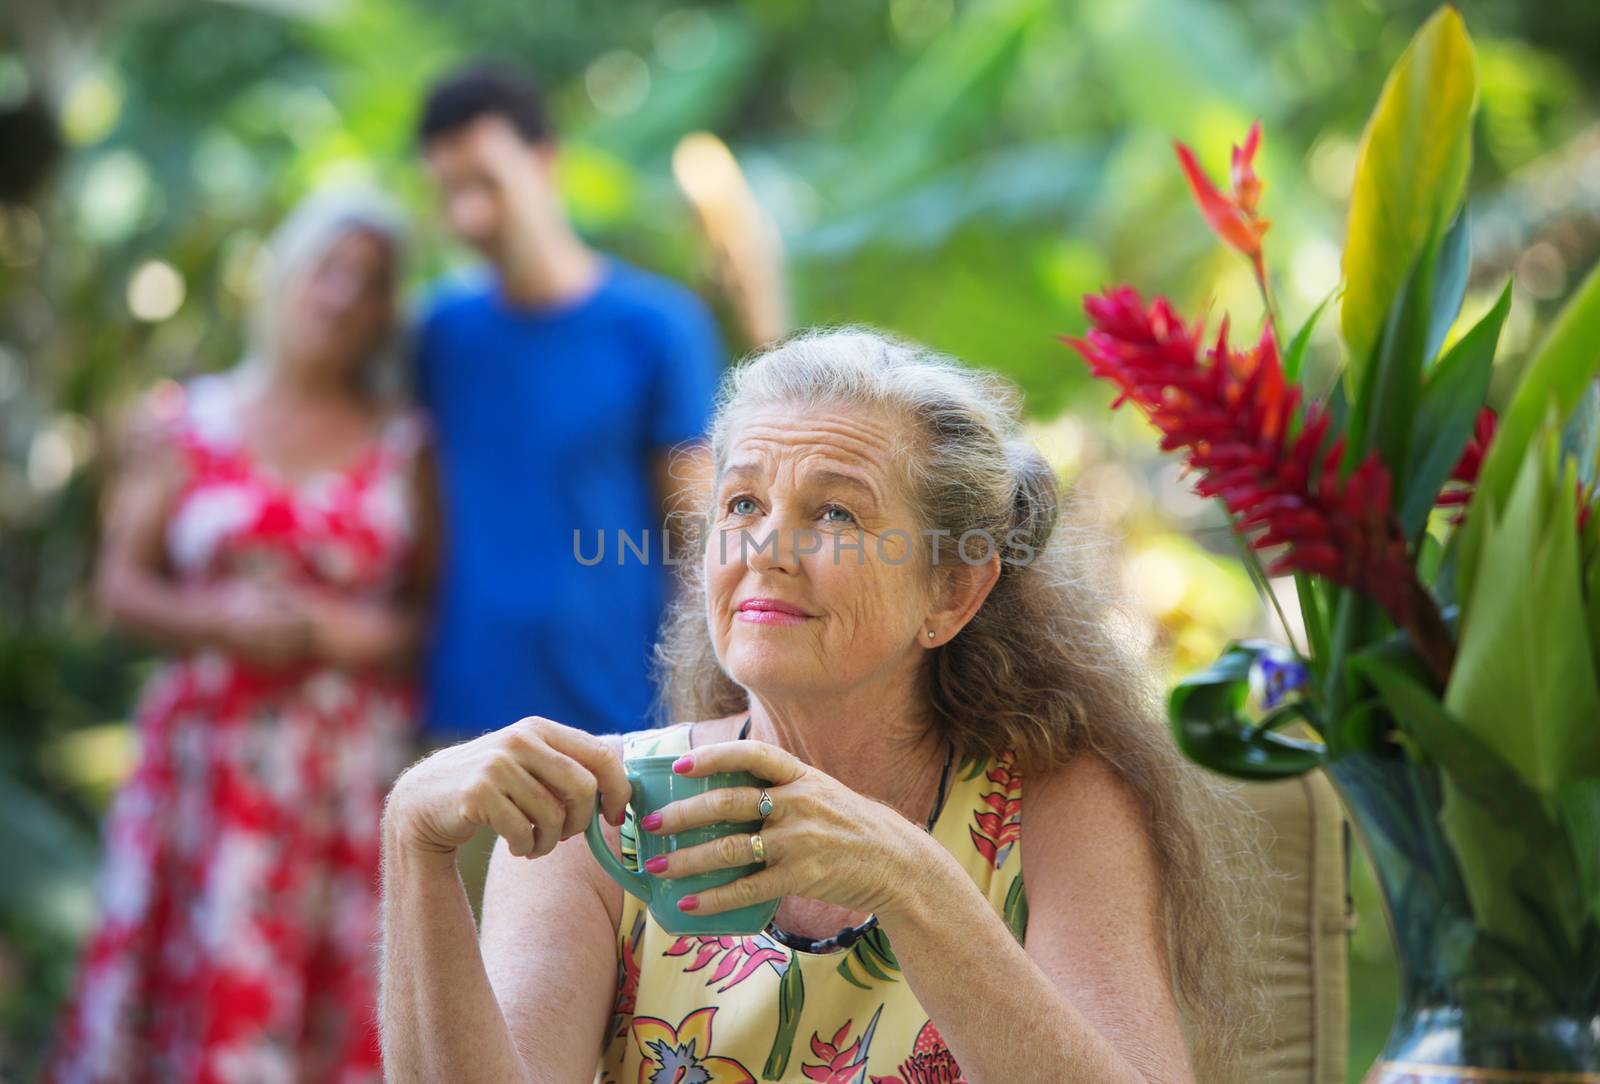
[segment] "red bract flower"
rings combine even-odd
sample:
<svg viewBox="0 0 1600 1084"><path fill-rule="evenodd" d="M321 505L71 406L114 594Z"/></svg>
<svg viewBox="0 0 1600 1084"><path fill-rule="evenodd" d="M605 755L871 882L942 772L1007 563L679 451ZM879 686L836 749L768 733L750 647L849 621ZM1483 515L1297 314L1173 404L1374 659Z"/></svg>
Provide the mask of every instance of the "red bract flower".
<svg viewBox="0 0 1600 1084"><path fill-rule="evenodd" d="M820 1064L802 1064L802 1073L808 1080L828 1084L853 1084L860 1075L866 1059L859 1051L861 1041L859 1037L847 1046L843 1045L853 1022L847 1020L829 1042L822 1040L819 1033L814 1033L810 1043L813 1055L822 1060Z"/></svg>
<svg viewBox="0 0 1600 1084"><path fill-rule="evenodd" d="M1202 323L1189 326L1159 297L1147 309L1137 291L1126 285L1084 300L1092 326L1083 338L1063 337L1086 361L1094 375L1112 381L1122 390L1113 407L1131 399L1163 434L1161 449L1185 453L1186 470L1202 474L1194 489L1202 496L1220 496L1254 549L1282 549L1268 573L1309 572L1371 596L1408 632L1442 683L1448 676L1453 647L1436 605L1414 573L1400 526L1391 511L1391 477L1374 451L1345 478L1340 473L1346 444L1342 435L1323 448L1332 417L1317 403L1301 411L1302 389L1286 381L1269 326L1255 348L1242 353L1229 348L1225 319L1211 348L1202 348Z"/></svg>
<svg viewBox="0 0 1600 1084"><path fill-rule="evenodd" d="M1230 175L1236 201L1245 214L1254 215L1258 206L1262 183L1253 170L1253 160L1260 143L1261 133L1260 121L1256 121L1252 125L1243 147L1234 146L1231 152ZM1269 224L1261 222L1259 228L1263 233Z"/></svg>
<svg viewBox="0 0 1600 1084"><path fill-rule="evenodd" d="M644 930L644 916L642 911L636 919L628 940L619 955L617 978L617 991L614 1003L612 1021L612 1038L619 1038L626 1034L635 1011L641 975L639 956Z"/></svg>
<svg viewBox="0 0 1600 1084"><path fill-rule="evenodd" d="M1174 144L1179 159L1200 209L1214 231L1226 242L1251 259L1261 274L1262 237L1271 224L1257 215L1262 183L1254 172L1253 160L1260 143L1261 128L1258 120L1251 128L1243 147L1236 146L1232 149L1230 175L1232 194L1225 194L1218 189L1200 167L1191 149L1180 141Z"/></svg>
<svg viewBox="0 0 1600 1084"><path fill-rule="evenodd" d="M1473 437L1469 440L1449 479L1475 485L1487 449L1497 429L1497 416L1491 408L1486 406L1481 408L1475 420ZM1440 503L1458 503L1447 502L1441 497Z"/></svg>
<svg viewBox="0 0 1600 1084"><path fill-rule="evenodd" d="M985 808L974 813L975 826L969 826L969 833L976 848L994 869L998 869L1005 863L1021 833L1021 797L1022 775L1015 767L1014 751L1007 750L1000 754L995 768L988 772L986 778L1000 789L981 795Z"/></svg>
<svg viewBox="0 0 1600 1084"><path fill-rule="evenodd" d="M1469 440L1448 480L1465 484L1463 488L1443 490L1434 502L1439 507L1465 506L1471 499L1484 456L1496 430L1497 418L1493 410L1486 406L1481 408L1475 420L1473 437ZM1457 526L1464 520L1465 514L1463 510L1450 519L1450 525Z"/></svg>
<svg viewBox="0 0 1600 1084"><path fill-rule="evenodd" d="M707 985L722 982L717 991L722 993L743 981L765 964L782 962L786 957L782 951L754 937L742 936L681 936L663 953L668 956L681 956L696 952L695 960L684 968L685 973L699 971L720 958L718 965L707 981Z"/></svg>
<svg viewBox="0 0 1600 1084"><path fill-rule="evenodd" d="M1474 424L1474 434L1467 444L1448 481L1464 483L1464 487L1443 491L1434 502L1439 506L1464 506L1470 503L1485 454L1497 430L1497 417L1492 409L1486 406L1480 409ZM1577 489L1577 528L1580 533L1584 532L1593 510L1594 484L1586 485L1580 480ZM1459 526L1465 519L1465 507L1449 520L1451 526Z"/></svg>

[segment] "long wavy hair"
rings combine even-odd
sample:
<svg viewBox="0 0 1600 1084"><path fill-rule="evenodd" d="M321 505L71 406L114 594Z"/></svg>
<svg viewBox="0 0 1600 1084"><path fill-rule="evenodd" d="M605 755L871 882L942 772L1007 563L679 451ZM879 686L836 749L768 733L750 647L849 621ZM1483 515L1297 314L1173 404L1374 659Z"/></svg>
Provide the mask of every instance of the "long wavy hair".
<svg viewBox="0 0 1600 1084"><path fill-rule="evenodd" d="M802 409L825 405L904 418L907 445L892 455L922 526L1009 540L1024 559L1004 560L998 582L970 622L925 663L926 706L936 726L964 756L1013 751L1023 773L1060 767L1086 748L1102 755L1140 798L1161 867L1166 948L1190 1046L1202 1079L1229 1079L1262 1006L1248 919L1264 868L1245 808L1230 786L1184 759L1167 731L1157 673L1128 632L1132 612L1112 573L1115 550L1074 494L1062 495L1054 471L1021 432L1019 393L1002 377L872 330L840 327L798 334L738 366L724 379L709 435L714 473L720 479L733 430L752 407ZM711 719L745 711L750 697L720 666L708 627L703 563L690 560L679 566L684 585L670 610L655 656L663 714L674 719ZM709 524L714 480L702 507L688 513Z"/></svg>

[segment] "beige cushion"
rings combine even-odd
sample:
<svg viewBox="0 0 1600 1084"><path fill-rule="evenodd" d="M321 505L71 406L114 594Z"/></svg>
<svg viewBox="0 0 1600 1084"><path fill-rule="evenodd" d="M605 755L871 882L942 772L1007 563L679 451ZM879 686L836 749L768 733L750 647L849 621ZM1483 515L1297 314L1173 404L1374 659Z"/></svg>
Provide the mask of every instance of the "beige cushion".
<svg viewBox="0 0 1600 1084"><path fill-rule="evenodd" d="M1249 1041L1242 1080L1272 1084L1342 1084L1346 1081L1348 1004L1347 942L1349 923L1347 880L1348 827L1335 791L1321 771L1290 780L1243 784L1242 796L1263 817L1261 840L1274 875L1269 882L1270 903L1261 932L1262 962L1268 997L1268 1023Z"/></svg>

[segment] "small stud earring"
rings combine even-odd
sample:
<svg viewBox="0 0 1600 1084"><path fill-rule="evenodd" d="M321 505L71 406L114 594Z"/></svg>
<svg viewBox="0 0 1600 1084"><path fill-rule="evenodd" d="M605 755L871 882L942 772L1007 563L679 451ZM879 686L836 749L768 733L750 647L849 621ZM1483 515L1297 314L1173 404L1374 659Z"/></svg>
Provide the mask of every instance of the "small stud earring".
<svg viewBox="0 0 1600 1084"><path fill-rule="evenodd" d="M930 639L935 637L936 634L934 630L928 630L927 635Z"/></svg>

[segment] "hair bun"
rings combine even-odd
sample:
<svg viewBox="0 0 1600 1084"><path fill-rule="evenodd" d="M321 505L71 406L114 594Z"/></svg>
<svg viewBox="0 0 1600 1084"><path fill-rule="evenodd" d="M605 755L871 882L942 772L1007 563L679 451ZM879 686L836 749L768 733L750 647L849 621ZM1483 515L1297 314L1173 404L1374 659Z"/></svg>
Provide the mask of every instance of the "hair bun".
<svg viewBox="0 0 1600 1084"><path fill-rule="evenodd" d="M1013 482L1012 515L1007 546L1026 546L1038 551L1044 548L1056 526L1059 510L1059 484L1054 470L1035 445L1025 439L1013 438L1005 441L1005 449L1010 466Z"/></svg>

